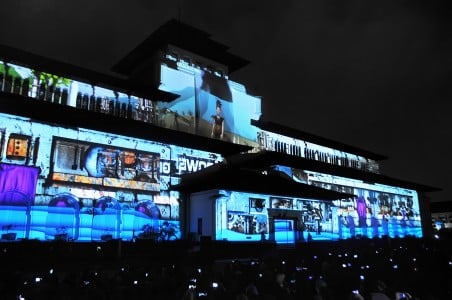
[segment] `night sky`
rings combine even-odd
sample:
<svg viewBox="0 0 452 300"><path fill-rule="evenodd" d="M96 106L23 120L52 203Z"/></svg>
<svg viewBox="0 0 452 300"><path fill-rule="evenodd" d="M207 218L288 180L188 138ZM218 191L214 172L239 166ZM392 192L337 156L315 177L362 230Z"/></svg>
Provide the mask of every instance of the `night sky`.
<svg viewBox="0 0 452 300"><path fill-rule="evenodd" d="M364 149L390 157L382 163L382 173L392 177L440 188L444 191L428 194L432 201L452 201L452 153L450 149L452 142L450 114L452 110L452 11L450 1L392 0L367 1L359 0L301 0L281 1L235 0L225 1L193 0L152 1L148 0L111 1L2 0L0 11L0 43L91 69L108 73L113 65L151 34L157 27L174 18L212 34L211 38L230 47L229 52L252 61L248 66L229 75L230 79L245 84L253 95L263 96L264 119Z"/></svg>

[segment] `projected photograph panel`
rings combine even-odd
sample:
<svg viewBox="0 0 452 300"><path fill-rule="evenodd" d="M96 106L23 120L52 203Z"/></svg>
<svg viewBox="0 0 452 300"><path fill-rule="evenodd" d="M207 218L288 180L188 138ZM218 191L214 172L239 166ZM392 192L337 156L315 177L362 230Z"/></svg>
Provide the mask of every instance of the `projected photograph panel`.
<svg viewBox="0 0 452 300"><path fill-rule="evenodd" d="M258 119L260 115L260 99L249 95L244 91L235 88L233 83L223 78L221 78L204 71L201 71L195 74L196 90L196 130L197 134L231 142L235 142L252 145L257 143L257 128L251 125L251 119Z"/></svg>
<svg viewBox="0 0 452 300"><path fill-rule="evenodd" d="M233 191L222 191L221 196L217 199L215 216L216 216L215 228L216 239L232 241L273 241L279 243L290 243L303 242L309 240L337 240L339 236L338 229L333 219L335 212L334 205L329 201L302 199Z"/></svg>
<svg viewBox="0 0 452 300"><path fill-rule="evenodd" d="M288 198L272 197L270 199L272 208L283 209L292 209L293 204L293 200Z"/></svg>
<svg viewBox="0 0 452 300"><path fill-rule="evenodd" d="M169 103L163 102L157 102L158 120L157 124L162 127L195 134L195 93L193 75L186 72L179 71L162 65L161 70L161 81L160 90L167 91L179 95L179 97Z"/></svg>
<svg viewBox="0 0 452 300"><path fill-rule="evenodd" d="M183 147L79 128L75 129L46 124L18 116L0 114L1 132L5 146L2 156L0 176L1 183L0 200L0 226L3 240L33 239L44 240L99 241L111 239L120 239L129 240L136 239L173 240L181 237L180 220L180 197L178 192L170 189L171 185L179 182L182 174L193 172L223 160L220 155ZM28 141L24 152L6 151L7 141L14 145L19 141Z"/></svg>
<svg viewBox="0 0 452 300"><path fill-rule="evenodd" d="M159 89L180 95L177 99L167 103L158 102L159 112L159 125L164 127L188 132L203 136L246 145L257 145L257 128L251 125L251 119L259 119L261 112L261 99L247 94L245 88L229 80L202 70L194 68L190 71L173 68L166 65L161 65L161 84Z"/></svg>
<svg viewBox="0 0 452 300"><path fill-rule="evenodd" d="M6 157L9 159L13 160L24 161L29 157L30 145L30 136L23 135L19 134L11 134L8 140L6 152Z"/></svg>
<svg viewBox="0 0 452 300"><path fill-rule="evenodd" d="M217 199L216 208L216 238L221 240L236 241L247 241L268 240L280 243L290 243L303 242L311 240L337 240L354 238L411 237L422 237L422 232L417 195L416 191L387 186L373 185L374 190L370 190L364 183L359 184L361 188L355 187L352 179L346 187L347 191L358 196L352 198L333 200L303 199L229 191L225 192L222 197ZM324 183L316 182L310 183L319 187L344 190L344 186L337 186L329 181Z"/></svg>
<svg viewBox="0 0 452 300"><path fill-rule="evenodd" d="M52 180L57 181L81 183L126 189L134 189L146 191L160 191L159 176L160 153L148 153L131 149L126 149L81 142L82 141L55 138L53 151L55 164L51 174Z"/></svg>
<svg viewBox="0 0 452 300"><path fill-rule="evenodd" d="M262 198L255 198L251 197L249 198L250 202L250 213L262 213L264 210L266 206L266 199Z"/></svg>
<svg viewBox="0 0 452 300"><path fill-rule="evenodd" d="M274 168L294 178L301 173L305 174L307 184L313 185L317 187L356 195L356 198L341 199L333 201L335 212L333 219L337 217L336 226L339 230L339 238L370 237L368 238L388 236L393 238L409 236L422 237L423 235L421 223L421 217L418 194L415 190L375 183L367 183L361 180L347 178L304 170L298 170L283 166L275 166Z"/></svg>
<svg viewBox="0 0 452 300"><path fill-rule="evenodd" d="M27 226L30 220L30 212L28 208L33 205L34 201L38 176L40 172L39 168L31 166L26 166L0 163L0 226L2 239L7 240L14 240L17 238L28 238L29 229Z"/></svg>

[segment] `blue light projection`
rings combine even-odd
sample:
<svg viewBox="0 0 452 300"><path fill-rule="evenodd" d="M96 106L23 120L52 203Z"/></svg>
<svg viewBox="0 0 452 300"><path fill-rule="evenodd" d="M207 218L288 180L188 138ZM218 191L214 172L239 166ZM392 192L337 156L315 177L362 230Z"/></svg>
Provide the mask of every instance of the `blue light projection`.
<svg viewBox="0 0 452 300"><path fill-rule="evenodd" d="M179 193L171 190L171 186L179 183L181 174L197 171L222 160L221 155L188 148L79 128L67 128L50 125L14 115L0 114L0 125L2 148L0 170L0 227L3 239L13 240L22 239L87 241L117 239L129 240L138 239L171 240L181 238L180 219L180 200ZM20 145L24 139L28 142L27 147L16 150L15 145ZM16 151L17 155L4 155Z"/></svg>
<svg viewBox="0 0 452 300"><path fill-rule="evenodd" d="M268 240L280 243L291 243L310 240L335 240L364 237L370 238L415 236L419 238L423 236L418 202L417 191L384 185L376 185L368 186L361 181L350 179L342 178L341 184L334 184L312 180L311 184L321 187L338 190L357 195L357 197L332 201L284 197L234 191L221 191L215 205L215 239L233 241L253 241ZM330 177L332 176L317 173L314 175Z"/></svg>
<svg viewBox="0 0 452 300"><path fill-rule="evenodd" d="M259 119L261 112L261 99L248 94L243 86L205 71L193 68L191 71L174 69L162 64L161 69L161 84L159 89L180 95L179 98L169 103L159 103L162 112L176 116L162 123L163 127L172 128L193 133L201 136L212 137L212 130L214 118L217 114L224 119L224 134L220 139L230 142L253 146L257 146L257 127L251 125L251 119ZM218 106L222 107L217 111Z"/></svg>

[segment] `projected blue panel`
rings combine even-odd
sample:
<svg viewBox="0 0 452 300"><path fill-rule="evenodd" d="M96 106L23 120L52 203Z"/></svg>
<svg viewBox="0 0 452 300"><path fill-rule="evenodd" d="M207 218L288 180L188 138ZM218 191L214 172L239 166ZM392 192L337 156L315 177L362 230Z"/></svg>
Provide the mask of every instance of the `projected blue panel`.
<svg viewBox="0 0 452 300"><path fill-rule="evenodd" d="M421 217L418 194L415 190L380 184L371 184L358 180L303 170L299 170L284 166L274 166L276 170L283 172L295 179L302 177L305 178L304 182L318 187L356 195L356 198L344 199L333 201L334 207L334 215L332 219L338 219L335 223L339 231L339 238L359 237L359 236L372 238L385 236L394 237L400 237L409 236L422 237Z"/></svg>
<svg viewBox="0 0 452 300"><path fill-rule="evenodd" d="M215 217L215 236L216 240L241 241L256 241L264 239L274 241L278 243L288 243L301 242L309 240L335 240L361 237L376 238L387 236L392 238L409 236L422 237L422 231L418 207L414 202L415 191L404 191L397 189L400 194L389 194L382 192L370 191L361 187L350 192L363 195L353 199L346 199L335 201L326 201L284 197L231 191L223 191L222 196L217 199ZM405 192L407 192L412 196L407 196ZM384 189L390 189L386 185Z"/></svg>
<svg viewBox="0 0 452 300"><path fill-rule="evenodd" d="M4 114L0 114L2 161L0 165L0 227L3 240L31 239L46 240L98 241L113 239L137 239L172 240L181 238L179 193L171 190L171 186L178 183L181 175L199 170L222 160L220 155L183 147L79 128L64 128L34 121L22 117Z"/></svg>
<svg viewBox="0 0 452 300"><path fill-rule="evenodd" d="M178 70L162 65L161 70L161 90L171 92L181 96L170 103L159 103L160 112L163 112L160 126L185 131L204 136L219 139L230 142L249 145L256 145L258 129L250 124L252 119L258 119L261 113L261 99L247 94L244 88L238 88L236 84L224 78L219 77L207 72L195 69L191 72Z"/></svg>

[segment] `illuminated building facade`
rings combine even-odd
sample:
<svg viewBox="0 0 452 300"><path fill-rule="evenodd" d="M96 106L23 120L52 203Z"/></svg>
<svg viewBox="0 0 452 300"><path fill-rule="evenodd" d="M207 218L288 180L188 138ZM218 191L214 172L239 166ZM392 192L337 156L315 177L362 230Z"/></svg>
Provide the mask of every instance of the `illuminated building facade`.
<svg viewBox="0 0 452 300"><path fill-rule="evenodd" d="M3 240L31 239L85 241L151 239L161 241L206 236L216 240L239 241L269 240L284 243L292 243L305 240L335 240L355 237L410 236L423 237L427 232L430 222L423 205L422 194L436 189L380 175L378 162L385 157L363 150L274 124L262 121L261 98L249 94L245 86L229 79L229 75L249 62L227 52L227 47L209 39L209 34L171 20L112 68L124 77L109 76L58 62L4 46L0 48L0 222Z"/></svg>

